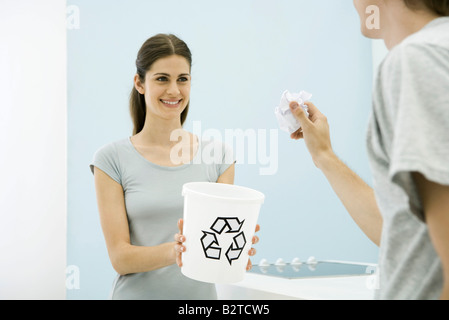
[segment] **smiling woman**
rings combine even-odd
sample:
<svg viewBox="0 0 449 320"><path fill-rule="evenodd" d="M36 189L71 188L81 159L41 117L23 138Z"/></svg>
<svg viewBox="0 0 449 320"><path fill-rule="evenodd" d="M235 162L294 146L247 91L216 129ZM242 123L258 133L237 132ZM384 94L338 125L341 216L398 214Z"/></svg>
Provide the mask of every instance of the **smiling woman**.
<svg viewBox="0 0 449 320"><path fill-rule="evenodd" d="M187 45L177 37L173 35L158 34L147 40L142 46L138 53L136 63L137 73L135 77L135 85L132 90L130 97L130 111L134 126L133 134L139 133L143 128L145 122L146 112L146 101L144 83L146 83L147 70L151 69L163 69L167 65L170 69L174 69L181 64L181 70L188 69L186 73L179 75L181 82L188 82L189 86L188 90L190 91L190 71L192 63L192 55ZM153 82L169 83L170 74L162 73L147 74ZM180 116L181 125L184 124L187 117L189 106L189 100L188 97L184 99L185 107ZM157 66L152 66L160 58L168 58L162 62L159 62ZM172 60L175 60L176 64L171 66ZM168 99L168 102L172 102L173 100Z"/></svg>
<svg viewBox="0 0 449 320"><path fill-rule="evenodd" d="M188 250L182 243L186 239L182 234L182 219L184 203L181 190L184 183L201 181L233 184L234 180L234 161L224 161L230 157L234 160L232 149L221 143L202 139L186 131L182 127L187 115L190 97L191 54L185 43L174 35L158 34L145 42L139 51L136 63L137 70L130 99L130 110L134 125L133 136L106 145L96 152L91 167L95 177L95 185L101 224L111 263L118 274L114 283L111 298L116 299L213 299L217 297L214 285L193 280L182 275L178 266L182 266L181 253ZM204 149L218 150L222 156L211 163L192 161L202 154ZM181 164L173 162L171 151L177 144L182 144L181 150L186 150L186 160ZM171 133L176 130L189 137L179 142L171 140ZM254 255L254 251L250 249L250 255Z"/></svg>
<svg viewBox="0 0 449 320"><path fill-rule="evenodd" d="M172 55L168 57L161 58L155 62L147 72L144 83L142 83L140 76L136 74L134 79L135 83L135 89L142 95L144 95L145 102L153 116L162 116L166 113L168 108L182 114L188 103L190 94L190 67L187 61L184 57L177 55ZM182 120L179 116L176 122ZM177 74L181 69L183 73ZM162 109L160 107L162 103ZM166 72L161 72L163 70Z"/></svg>

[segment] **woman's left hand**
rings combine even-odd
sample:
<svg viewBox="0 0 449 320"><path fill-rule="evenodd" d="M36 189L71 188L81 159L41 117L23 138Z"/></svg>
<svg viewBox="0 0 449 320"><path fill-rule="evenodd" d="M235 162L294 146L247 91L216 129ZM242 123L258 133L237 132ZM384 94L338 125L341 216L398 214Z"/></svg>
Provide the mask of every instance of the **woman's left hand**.
<svg viewBox="0 0 449 320"><path fill-rule="evenodd" d="M259 241L259 239L255 234L252 239L252 244L257 244ZM251 248L249 251L249 256L253 256L256 254L256 250L255 248ZM249 271L252 267L251 259L248 259L248 262L246 270ZM256 226L255 232L257 232L260 230L260 226L258 223Z"/></svg>

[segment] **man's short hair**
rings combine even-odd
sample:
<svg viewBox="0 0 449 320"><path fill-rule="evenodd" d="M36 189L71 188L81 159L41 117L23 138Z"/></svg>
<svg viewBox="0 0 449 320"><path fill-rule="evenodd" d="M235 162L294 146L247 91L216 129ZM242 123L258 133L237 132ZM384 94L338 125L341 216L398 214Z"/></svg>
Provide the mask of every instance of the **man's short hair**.
<svg viewBox="0 0 449 320"><path fill-rule="evenodd" d="M404 0L405 5L409 8L413 10L426 8L435 13L441 16L449 16L449 0Z"/></svg>

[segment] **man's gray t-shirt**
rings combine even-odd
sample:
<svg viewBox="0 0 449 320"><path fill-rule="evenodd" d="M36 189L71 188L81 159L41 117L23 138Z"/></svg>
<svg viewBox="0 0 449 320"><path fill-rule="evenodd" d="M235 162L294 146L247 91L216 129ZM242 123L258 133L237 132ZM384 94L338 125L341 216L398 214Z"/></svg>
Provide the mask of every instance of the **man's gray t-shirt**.
<svg viewBox="0 0 449 320"><path fill-rule="evenodd" d="M200 141L200 145L194 159L189 163L175 167L160 166L149 161L142 156L128 138L104 146L95 153L93 161L90 166L93 173L95 167L99 168L123 187L131 244L137 246L154 246L164 243L174 241L174 235L179 232L177 228L177 222L183 215L183 206L182 187L184 183L200 181L211 182L216 182L218 178L234 161L232 149L224 143L212 141ZM113 284L111 299L161 299L166 300L183 299L217 299L215 285L192 280L184 276L177 265L175 264L154 271L117 276Z"/></svg>
<svg viewBox="0 0 449 320"><path fill-rule="evenodd" d="M412 177L412 172L419 172L429 180L444 185L449 185L449 17L442 17L433 21L392 49L381 65L373 94L373 110L367 137L367 146L373 174L374 188L378 204L383 217L383 227L380 247L379 268L379 282L376 299L438 299L442 291L443 278L441 262L431 242L418 192Z"/></svg>

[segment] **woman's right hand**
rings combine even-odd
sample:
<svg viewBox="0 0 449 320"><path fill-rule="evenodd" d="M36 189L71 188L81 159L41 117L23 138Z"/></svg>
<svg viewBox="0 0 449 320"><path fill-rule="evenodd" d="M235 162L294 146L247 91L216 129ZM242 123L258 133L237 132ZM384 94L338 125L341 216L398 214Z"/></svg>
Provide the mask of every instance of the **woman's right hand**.
<svg viewBox="0 0 449 320"><path fill-rule="evenodd" d="M182 267L182 253L186 251L186 249L183 243L185 240L185 236L181 233L183 233L183 219L179 219L178 221L178 225L179 233L175 234L174 238L176 243L174 247L174 249L176 257L176 262L179 267Z"/></svg>
<svg viewBox="0 0 449 320"><path fill-rule="evenodd" d="M308 150L311 155L315 165L319 168L321 167L323 161L324 161L334 154L332 149L330 137L329 126L326 118L312 102L304 102L308 107L309 118L303 109L297 102L292 102L289 104L292 113L299 122L301 126L299 130L291 134L291 138L297 140L304 139Z"/></svg>

